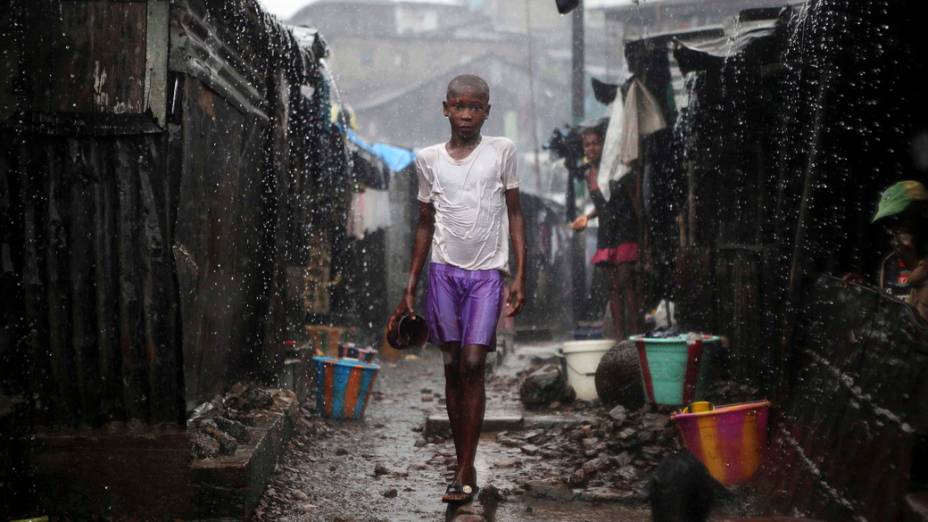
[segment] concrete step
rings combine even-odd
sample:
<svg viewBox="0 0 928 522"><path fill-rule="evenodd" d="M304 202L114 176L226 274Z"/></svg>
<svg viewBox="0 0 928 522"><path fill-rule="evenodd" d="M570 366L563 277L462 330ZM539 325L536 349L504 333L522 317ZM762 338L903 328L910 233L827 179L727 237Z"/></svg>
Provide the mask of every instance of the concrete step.
<svg viewBox="0 0 928 522"><path fill-rule="evenodd" d="M240 520L248 520L260 499L289 438L294 428L294 421L298 415L299 402L294 399L283 412L271 414L264 426L248 427L253 444L242 446L232 455L194 461L191 466L198 514L202 517L229 517Z"/></svg>
<svg viewBox="0 0 928 522"><path fill-rule="evenodd" d="M548 429L558 427L568 427L593 422L592 418L580 415L562 415L528 414L517 411L488 411L485 415L482 433L493 433L503 431L518 431L534 429ZM446 413L428 415L424 430L426 436L448 436L450 432L450 425Z"/></svg>
<svg viewBox="0 0 928 522"><path fill-rule="evenodd" d="M482 433L491 433L501 431L515 431L523 429L524 418L520 412L488 412L485 414ZM432 414L427 417L425 425L425 436L448 436L450 433L450 425L449 420L446 414Z"/></svg>

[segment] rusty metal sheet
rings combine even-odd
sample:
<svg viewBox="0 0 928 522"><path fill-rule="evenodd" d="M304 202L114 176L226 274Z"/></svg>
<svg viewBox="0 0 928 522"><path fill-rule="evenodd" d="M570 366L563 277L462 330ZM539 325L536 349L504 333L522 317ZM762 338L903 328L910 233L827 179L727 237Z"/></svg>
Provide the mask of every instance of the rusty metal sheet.
<svg viewBox="0 0 928 522"><path fill-rule="evenodd" d="M761 328L762 290L760 265L762 261L759 252L744 248L719 250L715 260L716 302L718 314L719 330L729 337L732 361L732 370L736 378L744 382L767 382L774 367L771 362L768 346L764 341Z"/></svg>
<svg viewBox="0 0 928 522"><path fill-rule="evenodd" d="M31 95L31 109L40 112L67 112L143 113L146 107L145 92L148 5L140 2L76 1L61 0L52 2L37 2L25 11L25 23L24 60L29 66L27 78Z"/></svg>
<svg viewBox="0 0 928 522"><path fill-rule="evenodd" d="M261 194L261 174L264 125L241 113L214 92L197 81L190 80L184 83L183 148L186 153L182 167L174 244L175 249L184 252L184 265L178 264L179 271L196 267L195 272L179 274L185 358L185 380L188 400L202 400L222 389L238 364L250 359L253 366L257 366L255 347L262 319L256 307L262 290L258 277Z"/></svg>
<svg viewBox="0 0 928 522"><path fill-rule="evenodd" d="M5 15L0 17L0 122L9 120L13 115L17 107L18 100L15 90L20 73L19 62L21 58L19 40L21 33L13 29L13 14L9 9Z"/></svg>
<svg viewBox="0 0 928 522"><path fill-rule="evenodd" d="M141 0L120 2L64 0L37 2L15 0L2 14L0 37L0 74L0 122L8 127L31 128L43 133L73 134L133 134L162 132L165 118L169 8L167 0ZM11 121L15 107L22 113L16 122Z"/></svg>
<svg viewBox="0 0 928 522"><path fill-rule="evenodd" d="M180 398L178 330L172 260L167 249L165 205L167 177L163 152L163 138L158 136L106 139L30 136L15 148L2 174L16 199L15 232L3 242L22 250L13 269L22 281L22 340L18 346L22 387L35 391L36 424L79 425L131 420L147 423L183 423L184 414Z"/></svg>
<svg viewBox="0 0 928 522"><path fill-rule="evenodd" d="M875 290L856 286L847 288L836 278L821 277L805 300L806 319L801 329L801 344L795 348L795 375L788 400L782 406L783 414L774 433L773 455L767 459L775 463L794 462L769 467L763 490L769 499L779 499L798 509L826 519L849 519L859 516L869 520L895 520L900 516L906 493L910 490L908 468L912 463L912 452L917 435L928 432L925 422L927 407L920 393L928 383L928 326L905 304L894 300ZM874 470L864 476L848 473L849 468Z"/></svg>
<svg viewBox="0 0 928 522"><path fill-rule="evenodd" d="M0 336L0 378L5 386L32 398L38 426L96 426L110 422L183 423L188 409L239 380L266 376L271 365L264 350L292 335L303 319L302 305L304 281L287 282L287 267L307 265L310 232L331 238L337 223L343 222L348 182L344 142L328 121L328 95L318 70L288 32L256 7L243 13L220 2L176 2L168 12L165 0L143 2L53 1L40 3L42 14L61 7L63 15L49 26L66 35L29 34L31 44L46 44L58 54L68 42L81 44L70 59L38 64L51 51L30 50L29 75L63 74L67 81L52 78L38 84L45 93L64 88L45 109L75 108L0 128L4 142L19 146L0 150L0 253L4 327ZM149 114L116 114L116 102L136 111L135 99L160 97L156 84L131 83L158 65L143 31L164 14L183 17L190 9L212 24L209 34L229 37L211 48L229 50L228 71L252 82L261 111L244 110L235 97L185 70L166 71L166 128L157 127ZM126 78L126 82L97 82L97 98L80 75L95 58L109 78ZM310 99L300 92L304 85L313 86ZM80 13L88 19L81 31L76 20ZM40 19L30 10L30 24ZM99 35L113 36L104 44Z"/></svg>

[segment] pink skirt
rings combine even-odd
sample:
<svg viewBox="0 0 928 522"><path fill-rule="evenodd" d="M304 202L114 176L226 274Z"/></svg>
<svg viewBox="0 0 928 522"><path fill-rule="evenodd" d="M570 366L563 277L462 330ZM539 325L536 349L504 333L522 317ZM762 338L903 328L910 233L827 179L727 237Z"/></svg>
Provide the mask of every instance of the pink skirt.
<svg viewBox="0 0 928 522"><path fill-rule="evenodd" d="M625 242L615 247L599 249L596 251L591 261L595 265L616 265L628 263L636 263L639 259L638 244L634 242Z"/></svg>

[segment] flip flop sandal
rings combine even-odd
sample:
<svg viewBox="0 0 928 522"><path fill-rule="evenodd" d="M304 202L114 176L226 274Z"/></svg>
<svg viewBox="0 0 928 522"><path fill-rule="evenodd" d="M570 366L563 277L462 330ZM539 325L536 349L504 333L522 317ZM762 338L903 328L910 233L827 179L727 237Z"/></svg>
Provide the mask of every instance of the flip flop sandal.
<svg viewBox="0 0 928 522"><path fill-rule="evenodd" d="M461 503L470 502L476 495L479 491L479 488L475 486L465 485L461 485L452 483L448 485L445 493L442 498L442 502L449 503Z"/></svg>

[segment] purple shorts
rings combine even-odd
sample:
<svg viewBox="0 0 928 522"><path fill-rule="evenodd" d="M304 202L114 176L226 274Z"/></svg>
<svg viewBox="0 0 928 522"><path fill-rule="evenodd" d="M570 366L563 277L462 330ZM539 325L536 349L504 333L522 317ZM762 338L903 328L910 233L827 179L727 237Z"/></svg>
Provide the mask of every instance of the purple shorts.
<svg viewBox="0 0 928 522"><path fill-rule="evenodd" d="M496 346L496 329L503 302L503 294L505 287L503 274L497 270L468 270L445 264L430 263L428 280L429 284L426 299L426 318L430 331L430 341L439 346L449 343L458 343L462 346L471 345L483 345L494 351Z"/></svg>

